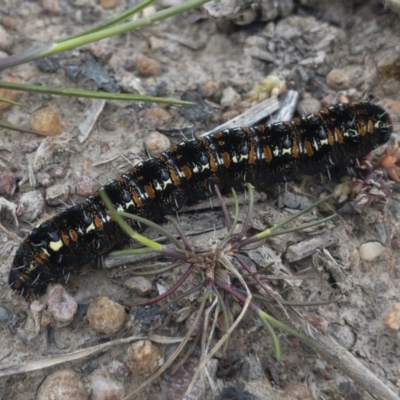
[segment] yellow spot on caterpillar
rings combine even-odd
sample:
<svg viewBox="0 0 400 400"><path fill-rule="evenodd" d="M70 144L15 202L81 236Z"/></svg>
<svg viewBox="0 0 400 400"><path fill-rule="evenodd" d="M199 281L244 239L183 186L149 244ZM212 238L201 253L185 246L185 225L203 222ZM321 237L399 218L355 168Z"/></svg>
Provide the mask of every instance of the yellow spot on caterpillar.
<svg viewBox="0 0 400 400"><path fill-rule="evenodd" d="M95 225L94 227L93 221L86 229L86 233L90 232L91 230L95 230Z"/></svg>
<svg viewBox="0 0 400 400"><path fill-rule="evenodd" d="M61 239L57 240L59 241L53 241L49 242L49 248L54 251L57 252L62 246L63 248L63 244Z"/></svg>

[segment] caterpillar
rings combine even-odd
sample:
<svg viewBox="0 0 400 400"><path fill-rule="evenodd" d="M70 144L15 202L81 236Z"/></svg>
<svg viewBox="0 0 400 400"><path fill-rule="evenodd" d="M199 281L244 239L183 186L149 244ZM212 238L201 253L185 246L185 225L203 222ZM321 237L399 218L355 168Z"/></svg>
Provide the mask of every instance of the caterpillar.
<svg viewBox="0 0 400 400"><path fill-rule="evenodd" d="M388 140L392 131L391 121L387 113L379 106L366 102L357 102L348 104L339 104L322 109L318 112L288 121L245 128L235 128L217 132L210 135L184 141L157 156L140 163L104 187L105 191L117 209L141 216L154 221L162 221L165 216L173 214L185 204L204 200L214 193L216 184L221 191L240 190L247 183L251 183L258 190L263 190L275 183L289 180L305 174L309 175L322 172L336 165L353 166L359 159ZM30 299L51 282L59 280L128 241L127 234L110 218L98 192L84 201L61 212L33 229L17 250L9 275L9 286ZM129 222L136 229L140 229L136 222Z"/></svg>

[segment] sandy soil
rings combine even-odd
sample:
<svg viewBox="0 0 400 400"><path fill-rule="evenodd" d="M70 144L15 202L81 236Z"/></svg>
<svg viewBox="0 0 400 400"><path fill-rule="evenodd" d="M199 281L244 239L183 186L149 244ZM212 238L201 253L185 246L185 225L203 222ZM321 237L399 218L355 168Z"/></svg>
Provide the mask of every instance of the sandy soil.
<svg viewBox="0 0 400 400"><path fill-rule="evenodd" d="M87 139L80 143L78 129L93 105L92 100L30 94L24 94L18 99L27 106L20 109L14 107L1 115L3 120L29 128L31 114L47 106L54 107L62 121L62 134L47 138L0 129L0 169L3 179L13 175L17 181L16 190L8 189L3 194L11 204L19 205L22 194L33 191L39 196L36 209L18 217L18 228L6 206L1 211L1 223L9 232L0 231L0 281L1 287L0 330L0 394L2 399L34 399L45 377L55 370L70 367L76 371L90 399L122 398L140 385L144 378L129 372L125 363L128 343L77 361L25 373L11 374L12 366L97 345L121 338L153 332L169 337L183 336L189 324L177 317L185 307L192 313L198 306L194 295L159 314L153 306L130 311L123 328L111 337L93 332L85 316L88 304L99 296L107 296L118 302L134 301L139 297L123 284L130 276L126 266L96 270L88 268L70 278L65 288L79 303L78 312L71 323L61 324L46 311L42 314L33 312L29 304L7 288L8 272L18 244L40 217L58 212L63 205L50 205L49 187L54 189L56 198L70 204L84 199L76 194L96 189L129 168L129 164L147 156L143 141L159 127L169 133L172 144L180 140L181 135L199 135L251 106L245 95L261 80L271 74L278 76L300 94L299 112L321 105L321 101L365 99L397 100L400 89L398 52L400 40L399 15L384 9L379 1L301 1L286 15L274 15L274 21L266 21L248 9L235 19L255 20L246 25L235 25L228 19L217 19L200 10L110 39L96 48L89 46L59 55L49 64L30 63L2 72L2 78L10 75L22 82L54 86L138 92L150 95L200 100L199 106L189 109L162 106L164 114L148 103L107 102ZM265 266L271 258L276 263L268 273L307 275L305 280L275 280L270 284L287 300L298 302L332 300L327 304L295 309L330 335L363 364L393 392L400 396L399 331L390 331L383 322L399 299L400 273L398 260L399 214L399 191L389 182L392 197L366 207L357 207L351 202L337 208L340 217L326 226L275 240L248 257L257 268ZM233 334L227 354L218 351L211 372L217 389L216 396L225 399L372 399L363 382L354 382L347 374L291 336L279 333L283 360L275 361L271 340L258 319L248 313ZM11 54L80 32L105 21L128 6L124 0L113 10L104 10L94 0L67 2L35 2L19 0L3 0L0 21L13 42L6 52ZM269 226L287 216L311 195L334 189L339 180L328 181L326 177L306 177L298 182L271 188L266 194L258 194L253 221L255 228ZM185 231L209 230L206 236L192 240L206 244L224 224L221 209L205 207L180 216ZM180 399L182 375L167 372L135 399ZM325 239L308 257L289 263L288 247L316 237ZM385 248L381 255L370 262L360 259L360 245L371 241L380 243ZM113 388L115 397L98 397L90 392L97 374L105 377L105 388ZM151 279L153 286L171 287L177 274L166 273ZM208 385L206 389L197 388L192 398L213 398ZM186 364L188 374L193 373L199 354L197 349ZM171 354L171 346L158 344L165 357ZM184 285L184 290L201 281L196 277ZM271 9L267 2L261 2L261 9ZM86 398L72 393L70 398ZM148 63L140 67L140 58Z"/></svg>

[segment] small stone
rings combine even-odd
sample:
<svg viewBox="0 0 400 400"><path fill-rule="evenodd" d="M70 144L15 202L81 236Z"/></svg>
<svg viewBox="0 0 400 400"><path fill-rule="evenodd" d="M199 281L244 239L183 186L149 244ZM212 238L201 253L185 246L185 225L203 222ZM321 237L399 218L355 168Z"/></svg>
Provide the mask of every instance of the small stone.
<svg viewBox="0 0 400 400"><path fill-rule="evenodd" d="M6 51L10 49L13 45L13 37L7 33L7 32L3 26L1 24L0 26L0 49Z"/></svg>
<svg viewBox="0 0 400 400"><path fill-rule="evenodd" d="M99 0L99 2L100 6L104 9L112 9L116 8L119 4L120 0Z"/></svg>
<svg viewBox="0 0 400 400"><path fill-rule="evenodd" d="M57 400L61 399L76 400L88 400L88 396L86 392L80 376L78 373L71 369L63 369L54 372L47 376L43 383L39 387L36 397L36 400Z"/></svg>
<svg viewBox="0 0 400 400"><path fill-rule="evenodd" d="M152 129L156 129L161 127L165 128L170 126L172 118L170 114L163 108L156 107L154 108L148 109L144 111L142 116L140 119L140 124L143 128L151 130Z"/></svg>
<svg viewBox="0 0 400 400"><path fill-rule="evenodd" d="M1 174L0 175L0 195L9 198L14 194L16 187L16 177L14 173L10 172L6 172Z"/></svg>
<svg viewBox="0 0 400 400"><path fill-rule="evenodd" d="M29 154L32 153L37 150L37 149L39 145L38 143L30 142L22 142L20 145L21 152L25 154Z"/></svg>
<svg viewBox="0 0 400 400"><path fill-rule="evenodd" d="M60 4L58 0L42 0L41 3L41 5L43 9L47 14L55 16L60 15L61 12L61 8Z"/></svg>
<svg viewBox="0 0 400 400"><path fill-rule="evenodd" d="M64 163L59 165L53 170L51 175L55 178L60 179L62 179L66 177L68 170L68 163Z"/></svg>
<svg viewBox="0 0 400 400"><path fill-rule="evenodd" d="M400 122L400 101L390 100L392 99L383 98L379 103L379 104L383 109L387 111L393 123L397 123Z"/></svg>
<svg viewBox="0 0 400 400"><path fill-rule="evenodd" d="M236 110L229 110L225 112L221 115L221 122L225 122L229 121L234 118L238 116L240 113Z"/></svg>
<svg viewBox="0 0 400 400"><path fill-rule="evenodd" d="M51 316L50 312L46 311L45 310L42 314L40 322L40 326L43 327L45 327L51 324L52 320L52 316Z"/></svg>
<svg viewBox="0 0 400 400"><path fill-rule="evenodd" d="M19 96L22 95L20 91L11 90L11 89L0 88L0 98L7 100L13 101L17 101ZM3 102L0 102L0 113L12 107L12 104L7 103ZM12 77L4 77L3 81L11 83L18 83L20 82L16 79Z"/></svg>
<svg viewBox="0 0 400 400"><path fill-rule="evenodd" d="M69 196L69 188L67 185L61 184L56 184L52 186L51 186L46 189L46 193L45 197L46 199L46 203L54 206L67 203Z"/></svg>
<svg viewBox="0 0 400 400"><path fill-rule="evenodd" d="M164 360L158 347L153 344L150 340L141 340L134 343L129 347L128 352L127 359L126 363L131 372L135 375L148 376L156 372L163 364Z"/></svg>
<svg viewBox="0 0 400 400"><path fill-rule="evenodd" d="M108 41L104 40L90 44L90 50L94 56L100 60L104 63L107 63L111 58L113 54L113 48L109 43Z"/></svg>
<svg viewBox="0 0 400 400"><path fill-rule="evenodd" d="M88 378L88 384L91 394L90 400L115 400L124 398L124 387L122 383L113 379L109 377L106 371L102 370L95 370Z"/></svg>
<svg viewBox="0 0 400 400"><path fill-rule="evenodd" d="M231 108L241 100L241 98L239 94L231 87L228 87L224 89L222 93L222 97L220 103L222 107L227 108Z"/></svg>
<svg viewBox="0 0 400 400"><path fill-rule="evenodd" d="M54 73L58 71L60 67L59 59L53 56L47 56L49 57L44 57L37 60L35 62L38 67L40 71L47 73Z"/></svg>
<svg viewBox="0 0 400 400"><path fill-rule="evenodd" d="M216 81L207 81L201 86L200 87L200 92L201 96L207 99L217 102L219 102L221 98L222 94L221 86L220 82Z"/></svg>
<svg viewBox="0 0 400 400"><path fill-rule="evenodd" d="M108 335L112 335L119 331L125 323L126 315L124 307L104 296L105 297L100 297L90 304L87 314L87 317L91 328L98 333Z"/></svg>
<svg viewBox="0 0 400 400"><path fill-rule="evenodd" d="M395 303L390 311L385 317L384 322L387 329L394 331L399 331L400 329L400 303Z"/></svg>
<svg viewBox="0 0 400 400"><path fill-rule="evenodd" d="M161 74L161 64L157 60L143 56L142 56L137 59L136 63L136 67L138 75L144 77L157 76Z"/></svg>
<svg viewBox="0 0 400 400"><path fill-rule="evenodd" d="M57 284L48 289L48 298L47 302L48 310L53 316L55 320L64 323L68 323L72 321L77 310L78 304L72 296L67 292L63 286Z"/></svg>
<svg viewBox="0 0 400 400"><path fill-rule="evenodd" d="M19 20L16 18L6 15L1 19L1 23L5 29L10 30L14 30L14 31L18 30L20 23L19 25Z"/></svg>
<svg viewBox="0 0 400 400"><path fill-rule="evenodd" d="M112 360L107 369L109 373L109 374L115 376L118 380L123 381L129 376L130 372L126 364L122 362L117 360Z"/></svg>
<svg viewBox="0 0 400 400"><path fill-rule="evenodd" d="M168 150L171 146L171 145L170 141L168 137L160 133L156 132L153 132L147 136L144 142L146 148L150 155L154 157L154 156L159 154L164 151Z"/></svg>
<svg viewBox="0 0 400 400"><path fill-rule="evenodd" d="M32 222L37 220L43 212L45 203L43 195L40 191L36 190L34 191L26 192L20 197L19 204L17 210L17 216L22 216L23 214L25 220Z"/></svg>
<svg viewBox="0 0 400 400"><path fill-rule="evenodd" d="M30 124L32 129L45 133L51 136L58 135L62 133L62 125L61 120L56 110L52 107L48 106L37 111L32 114L30 118Z"/></svg>
<svg viewBox="0 0 400 400"><path fill-rule="evenodd" d="M48 173L44 172L38 172L36 176L38 184L43 187L46 188L50 187L54 182L54 181Z"/></svg>
<svg viewBox="0 0 400 400"><path fill-rule="evenodd" d="M375 241L371 241L371 242L364 243L361 245L359 250L360 258L365 261L371 261L375 259L381 255L385 250L385 247L379 242Z"/></svg>
<svg viewBox="0 0 400 400"><path fill-rule="evenodd" d="M92 179L88 176L86 175L82 175L79 179L76 185L76 194L82 197L87 197L93 194L94 190L94 183Z"/></svg>
<svg viewBox="0 0 400 400"><path fill-rule="evenodd" d="M145 296L153 292L154 288L150 280L146 279L146 278L138 276L139 277L132 277L125 281L124 285L140 296Z"/></svg>
<svg viewBox="0 0 400 400"><path fill-rule="evenodd" d="M328 332L328 327L329 325L327 321L322 317L316 314L310 314L304 317L315 329L317 329L320 333L325 334Z"/></svg>
<svg viewBox="0 0 400 400"><path fill-rule="evenodd" d="M339 69L334 69L329 72L326 78L327 84L332 88L336 90L343 90L351 88L356 87L363 82L364 72L362 67L356 66L350 66L345 68Z"/></svg>
<svg viewBox="0 0 400 400"><path fill-rule="evenodd" d="M319 111L321 108L321 102L316 99L310 96L308 96L301 100L298 104L297 108L297 112L301 115L305 115L313 113Z"/></svg>
<svg viewBox="0 0 400 400"><path fill-rule="evenodd" d="M284 387L284 392L290 396L288 397L298 400L303 400L311 398L311 393L309 389L305 386L301 384L295 383L290 383Z"/></svg>

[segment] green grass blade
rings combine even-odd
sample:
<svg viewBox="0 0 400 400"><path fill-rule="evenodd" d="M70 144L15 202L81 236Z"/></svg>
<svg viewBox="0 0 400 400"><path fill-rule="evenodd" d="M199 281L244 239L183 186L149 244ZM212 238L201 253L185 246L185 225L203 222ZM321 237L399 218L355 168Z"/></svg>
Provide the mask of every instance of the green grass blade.
<svg viewBox="0 0 400 400"><path fill-rule="evenodd" d="M118 24L119 23L137 13L141 11L145 8L156 2L158 0L145 0L134 7L122 13L108 22L95 28L88 30L76 35L56 42L61 43L67 40L73 39L106 29Z"/></svg>
<svg viewBox="0 0 400 400"><path fill-rule="evenodd" d="M149 248L155 251L162 251L164 248L164 246L144 236L133 230L125 220L120 216L118 212L114 207L111 201L107 195L104 189L100 189L99 192L100 196L106 207L108 211L112 217L127 234L132 239L137 241L144 246Z"/></svg>
<svg viewBox="0 0 400 400"><path fill-rule="evenodd" d="M117 35L122 34L134 29L154 23L200 6L210 0L190 0L190 1L159 11L150 16L135 21L122 24L71 39L67 39L59 43L55 43L14 55L0 60L0 70L5 68L14 66L43 57L52 55L71 50L84 45Z"/></svg>
<svg viewBox="0 0 400 400"><path fill-rule="evenodd" d="M100 99L110 100L141 101L188 106L193 104L193 103L170 98L162 98L142 95L134 94L117 93L97 92L78 89L58 88L36 85L0 81L0 88L10 89L20 91L35 93L51 94L53 95Z"/></svg>

